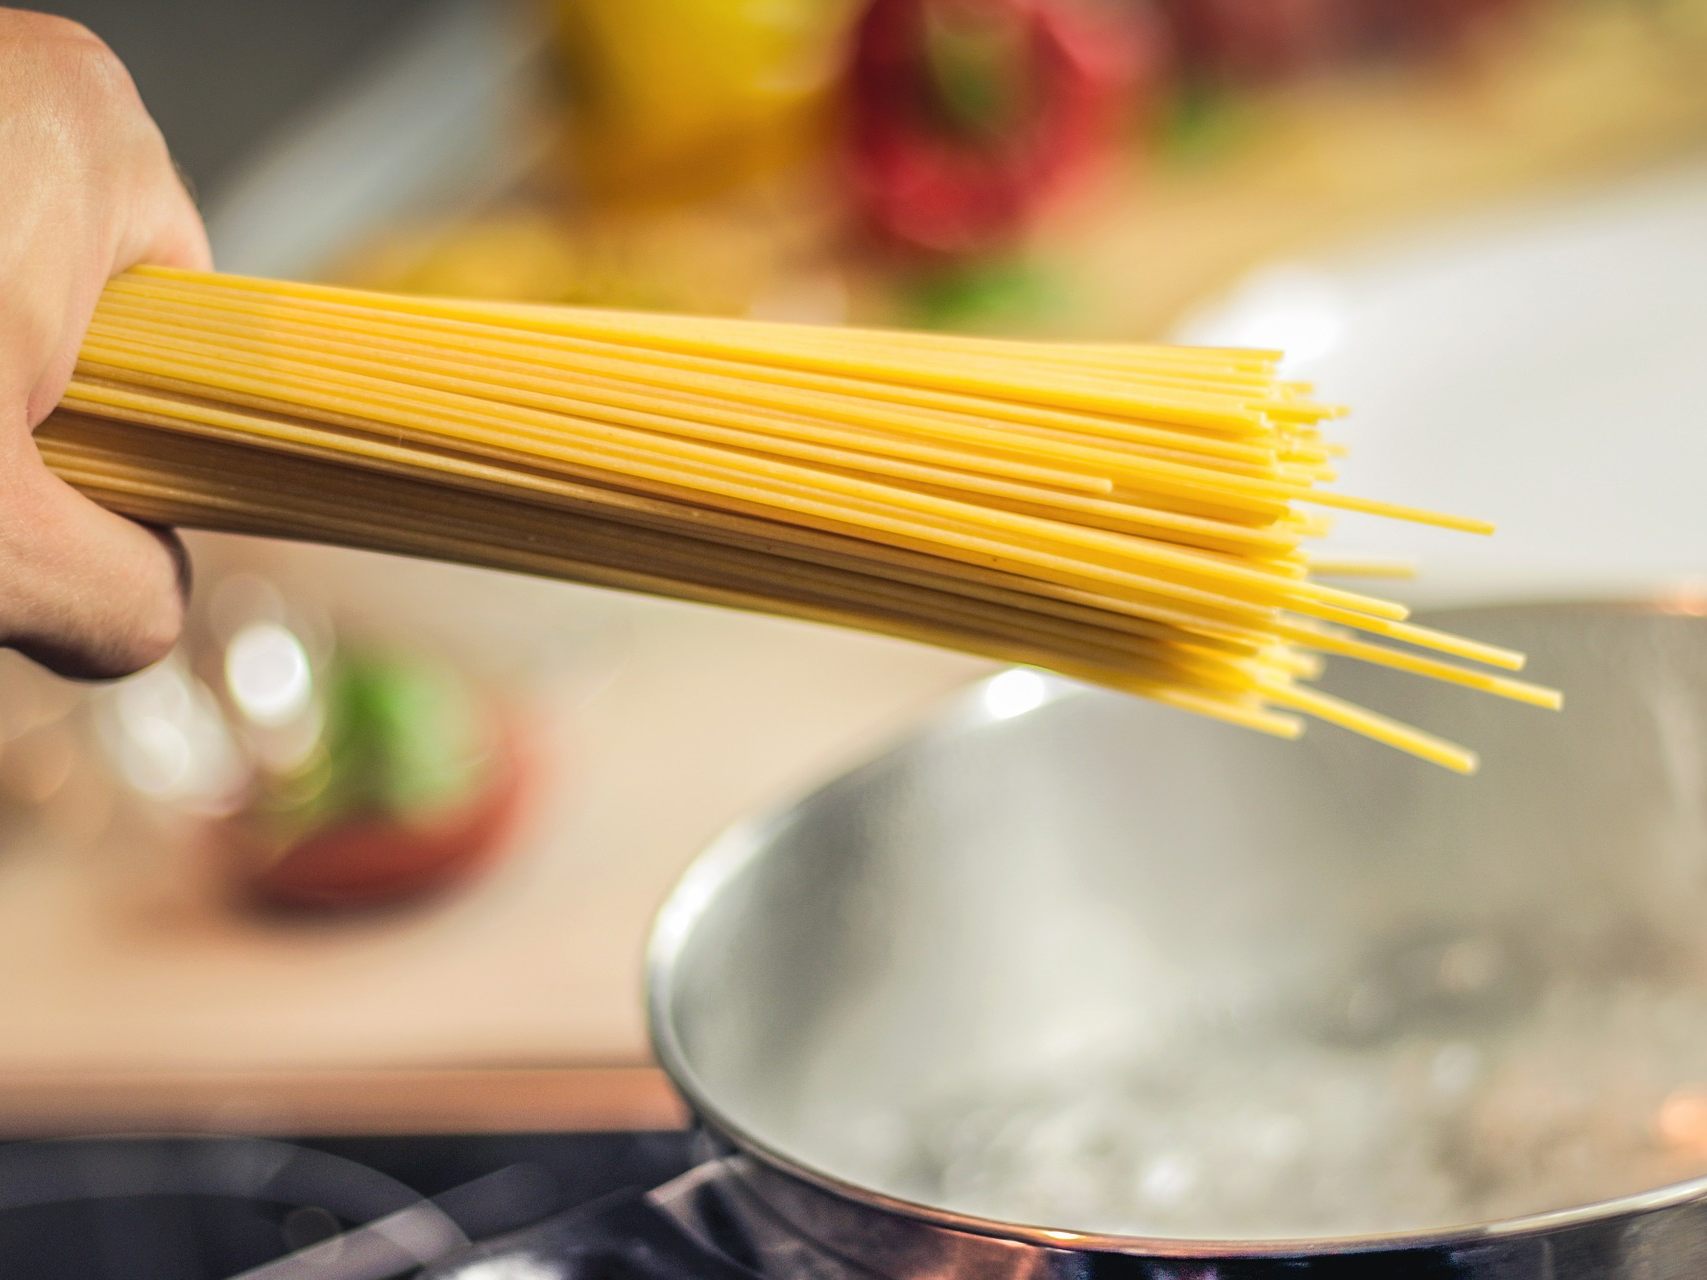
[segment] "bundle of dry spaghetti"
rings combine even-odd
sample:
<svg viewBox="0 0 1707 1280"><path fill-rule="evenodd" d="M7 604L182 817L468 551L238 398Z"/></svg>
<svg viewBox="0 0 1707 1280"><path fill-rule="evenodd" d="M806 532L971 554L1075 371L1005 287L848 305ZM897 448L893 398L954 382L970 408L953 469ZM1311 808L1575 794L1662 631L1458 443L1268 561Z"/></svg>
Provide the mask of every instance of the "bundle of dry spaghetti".
<svg viewBox="0 0 1707 1280"><path fill-rule="evenodd" d="M106 505L140 519L426 556L853 626L1046 668L1287 737L1316 716L1462 771L1475 767L1471 752L1327 696L1306 683L1324 654L1344 655L1550 707L1552 692L1451 658L1516 670L1521 655L1408 624L1401 606L1317 581L1303 545L1326 528L1318 508L1348 508L1483 533L1486 525L1324 491L1337 451L1320 429L1336 412L1276 375L1277 352L1134 345L1070 345L404 297L228 276L143 268L113 280L101 301L64 404L37 437L58 474Z"/></svg>

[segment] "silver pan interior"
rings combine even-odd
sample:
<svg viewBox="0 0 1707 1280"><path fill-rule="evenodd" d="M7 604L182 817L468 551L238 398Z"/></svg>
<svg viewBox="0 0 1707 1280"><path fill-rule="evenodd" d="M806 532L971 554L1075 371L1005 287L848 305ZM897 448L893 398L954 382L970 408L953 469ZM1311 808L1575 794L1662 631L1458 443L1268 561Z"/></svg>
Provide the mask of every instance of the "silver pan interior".
<svg viewBox="0 0 1707 1280"><path fill-rule="evenodd" d="M1281 743L1116 695L1008 675L977 689L933 729L776 816L731 833L695 867L659 918L652 961L654 1035L665 1065L712 1124L799 1173L973 1219L1129 1236L1230 1241L1398 1238L1600 1204L1651 1205L1695 1194L1687 1180L1707 1172L1707 619L1684 598L1648 605L1531 606L1437 615L1438 623L1531 653L1530 674L1567 691L1560 716L1408 677L1364 670L1333 671L1329 688L1481 749L1482 773L1465 780L1320 725L1300 743Z"/></svg>

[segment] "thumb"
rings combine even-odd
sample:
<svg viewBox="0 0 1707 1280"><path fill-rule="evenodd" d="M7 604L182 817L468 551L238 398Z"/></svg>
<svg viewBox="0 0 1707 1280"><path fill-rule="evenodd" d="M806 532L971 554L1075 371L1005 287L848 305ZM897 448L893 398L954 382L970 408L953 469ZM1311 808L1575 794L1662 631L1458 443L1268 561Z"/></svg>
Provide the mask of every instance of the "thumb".
<svg viewBox="0 0 1707 1280"><path fill-rule="evenodd" d="M162 658L176 641L184 618L187 560L174 535L132 523L91 503L46 468L23 424L0 430L0 464L0 640L64 675L94 678L127 674Z"/></svg>

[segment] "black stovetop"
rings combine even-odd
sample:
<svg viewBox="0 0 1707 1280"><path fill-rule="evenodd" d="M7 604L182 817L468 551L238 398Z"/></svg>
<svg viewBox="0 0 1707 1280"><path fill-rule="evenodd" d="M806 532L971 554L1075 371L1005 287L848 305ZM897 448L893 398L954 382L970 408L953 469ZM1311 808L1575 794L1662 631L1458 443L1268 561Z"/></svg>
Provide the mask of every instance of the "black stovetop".
<svg viewBox="0 0 1707 1280"><path fill-rule="evenodd" d="M428 1255L460 1235L476 1242L522 1228L622 1190L652 1188L686 1170L693 1161L691 1136L683 1132L274 1139L214 1138L95 1138L0 1144L0 1277L62 1280L225 1280L386 1214L408 1215L415 1241Z"/></svg>

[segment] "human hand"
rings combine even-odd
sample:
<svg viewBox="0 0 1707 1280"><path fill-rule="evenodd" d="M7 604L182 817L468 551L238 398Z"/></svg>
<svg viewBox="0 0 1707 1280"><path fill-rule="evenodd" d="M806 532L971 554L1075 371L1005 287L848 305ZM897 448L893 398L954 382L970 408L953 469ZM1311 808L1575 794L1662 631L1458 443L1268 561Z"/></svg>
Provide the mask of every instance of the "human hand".
<svg viewBox="0 0 1707 1280"><path fill-rule="evenodd" d="M92 677L120 675L160 659L175 642L182 622L188 566L173 534L132 523L89 502L46 469L30 434L62 397L100 291L111 276L140 261L206 269L211 259L202 222L174 169L163 140L120 61L102 42L75 22L0 8L0 641L65 674Z"/></svg>

